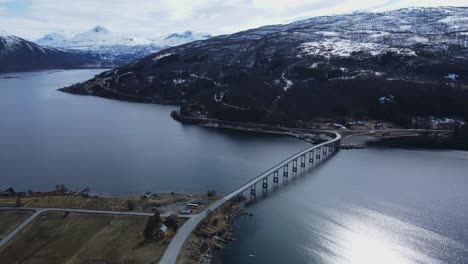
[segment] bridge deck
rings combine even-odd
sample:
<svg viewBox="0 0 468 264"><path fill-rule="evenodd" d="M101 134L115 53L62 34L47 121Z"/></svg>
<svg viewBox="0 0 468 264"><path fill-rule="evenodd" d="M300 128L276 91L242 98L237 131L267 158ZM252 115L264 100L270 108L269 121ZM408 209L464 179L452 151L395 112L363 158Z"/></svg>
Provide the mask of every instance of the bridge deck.
<svg viewBox="0 0 468 264"><path fill-rule="evenodd" d="M335 133L335 138L326 142L313 146L297 153L279 163L240 187L216 202L197 215L194 216L187 221L178 231L176 235L172 240L159 263L164 264L176 264L178 256L186 240L193 231L206 216L221 206L226 202L230 200L245 191L253 185L258 183L268 176L272 174L283 167L283 166L292 162L299 157L324 146L328 146L333 144L339 143L341 136L339 133ZM337 144L335 149L338 149L339 144Z"/></svg>

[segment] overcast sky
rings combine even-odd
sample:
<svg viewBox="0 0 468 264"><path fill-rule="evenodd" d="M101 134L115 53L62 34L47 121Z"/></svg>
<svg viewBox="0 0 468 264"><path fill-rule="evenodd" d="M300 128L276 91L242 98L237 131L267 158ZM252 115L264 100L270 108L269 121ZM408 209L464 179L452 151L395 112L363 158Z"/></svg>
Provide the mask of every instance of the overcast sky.
<svg viewBox="0 0 468 264"><path fill-rule="evenodd" d="M137 36L150 37L188 30L211 33L215 35L235 32L246 29L271 24L286 23L314 16L348 13L358 10L371 11L381 11L413 6L468 6L468 0L282 0L135 0L0 0L0 28L9 33L33 40L51 32L62 30L73 34L85 31L96 25L102 25L113 31Z"/></svg>

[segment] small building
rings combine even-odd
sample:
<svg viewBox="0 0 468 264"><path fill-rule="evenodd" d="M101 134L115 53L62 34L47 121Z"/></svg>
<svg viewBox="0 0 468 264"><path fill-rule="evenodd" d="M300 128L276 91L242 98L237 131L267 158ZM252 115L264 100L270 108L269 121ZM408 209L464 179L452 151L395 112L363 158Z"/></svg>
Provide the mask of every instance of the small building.
<svg viewBox="0 0 468 264"><path fill-rule="evenodd" d="M168 228L167 227L166 225L162 224L160 228L160 231L161 237L166 237Z"/></svg>

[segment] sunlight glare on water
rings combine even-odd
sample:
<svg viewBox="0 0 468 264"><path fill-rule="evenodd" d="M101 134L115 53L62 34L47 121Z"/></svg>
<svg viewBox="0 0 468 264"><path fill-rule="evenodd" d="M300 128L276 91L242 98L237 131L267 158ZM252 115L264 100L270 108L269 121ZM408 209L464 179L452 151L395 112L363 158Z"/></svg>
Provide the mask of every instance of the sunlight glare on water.
<svg viewBox="0 0 468 264"><path fill-rule="evenodd" d="M464 246L455 241L428 230L402 221L397 219L369 209L353 207L348 207L352 209L345 209L339 212L332 212L325 218L329 219L326 223L322 236L323 247L319 253L316 248L308 248L314 253L321 256L322 260L326 263L359 264L401 264L424 263L442 263L442 262L429 256L429 252L424 252L424 250L412 248L416 245L426 243L443 243L448 247L452 247L461 249Z"/></svg>

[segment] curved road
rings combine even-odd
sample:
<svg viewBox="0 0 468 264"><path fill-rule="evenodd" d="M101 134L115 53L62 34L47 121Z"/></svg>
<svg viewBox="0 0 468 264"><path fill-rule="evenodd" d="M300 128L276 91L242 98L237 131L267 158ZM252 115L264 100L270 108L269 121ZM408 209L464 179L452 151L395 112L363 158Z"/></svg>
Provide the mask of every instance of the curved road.
<svg viewBox="0 0 468 264"><path fill-rule="evenodd" d="M265 177L282 168L284 164L288 164L302 155L306 154L310 151L336 142L341 139L341 134L334 132L335 138L329 141L308 148L294 155L273 167L232 192L205 209L205 210L189 219L178 231L170 243L159 263L162 264L176 264L178 256L185 242L192 232L207 215L222 205L226 202L240 194L251 186L263 180Z"/></svg>

